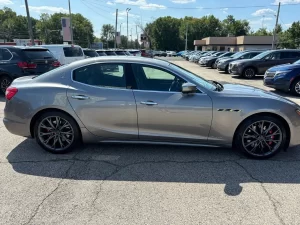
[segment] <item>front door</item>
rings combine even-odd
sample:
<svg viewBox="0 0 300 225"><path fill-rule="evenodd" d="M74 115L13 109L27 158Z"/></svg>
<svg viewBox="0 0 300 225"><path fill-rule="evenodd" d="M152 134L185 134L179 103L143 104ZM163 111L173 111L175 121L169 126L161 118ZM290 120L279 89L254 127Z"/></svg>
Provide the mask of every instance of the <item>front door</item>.
<svg viewBox="0 0 300 225"><path fill-rule="evenodd" d="M257 66L258 70L259 68L258 74L263 74L270 68L279 64L281 55L280 52L271 52L270 54L265 57L265 58L260 60L259 64Z"/></svg>
<svg viewBox="0 0 300 225"><path fill-rule="evenodd" d="M105 140L133 140L138 139L136 104L132 90L128 86L126 75L126 69L127 65L115 63L98 63L84 66L73 71L73 79L67 94L70 103L77 115L89 131L93 134L101 137Z"/></svg>
<svg viewBox="0 0 300 225"><path fill-rule="evenodd" d="M181 87L185 80L170 72L157 67L138 64L132 64L133 71L137 82L137 90L133 90L137 105L139 136L140 140L147 141L175 142L188 143L206 143L211 126L212 116L212 102L209 96L204 93L182 94Z"/></svg>

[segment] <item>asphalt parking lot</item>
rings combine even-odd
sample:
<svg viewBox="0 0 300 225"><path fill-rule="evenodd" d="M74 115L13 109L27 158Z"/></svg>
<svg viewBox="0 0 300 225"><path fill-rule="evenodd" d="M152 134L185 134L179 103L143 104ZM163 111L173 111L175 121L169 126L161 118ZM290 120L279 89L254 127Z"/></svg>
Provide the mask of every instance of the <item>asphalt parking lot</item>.
<svg viewBox="0 0 300 225"><path fill-rule="evenodd" d="M0 96L0 220L0 224L116 224L124 225L143 224L192 224L253 224L300 224L300 216L299 212L300 202L300 147L279 154L274 158L263 161L250 160L230 149L212 148L154 146L136 145L117 145L107 144L82 146L72 153L61 155L53 155L42 150L31 140L15 136L7 132L2 122L4 104L4 98ZM184 61L179 58L164 58L188 69L208 79L246 84L270 90L262 86L262 77L246 81L223 74L211 69L201 68L195 64ZM279 93L299 103L299 99L284 93Z"/></svg>

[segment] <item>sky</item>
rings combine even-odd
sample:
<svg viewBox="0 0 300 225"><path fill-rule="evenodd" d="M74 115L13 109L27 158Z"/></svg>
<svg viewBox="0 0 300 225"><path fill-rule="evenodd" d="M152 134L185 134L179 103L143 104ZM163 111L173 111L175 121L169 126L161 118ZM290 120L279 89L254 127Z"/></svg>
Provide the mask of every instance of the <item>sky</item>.
<svg viewBox="0 0 300 225"><path fill-rule="evenodd" d="M187 16L200 17L208 15L213 15L221 20L225 19L228 15L232 15L237 19L244 19L249 21L253 31L263 27L272 30L275 25L278 3L281 2L281 7L279 19L279 23L286 29L295 21L299 21L300 0L252 0L250 1L240 0L157 0L71 0L71 5L72 13L80 13L91 21L94 27L94 32L95 36L100 37L102 24L115 24L115 13L118 8L118 31L125 35L127 33L126 29L127 17L126 9L131 8L128 14L129 34L135 37L143 32L135 24L144 25L162 16L170 16L180 18ZM29 7L31 16L38 19L40 15L42 13L68 12L68 0L28 0ZM24 0L0 0L0 9L4 6L10 7L19 14L26 15Z"/></svg>

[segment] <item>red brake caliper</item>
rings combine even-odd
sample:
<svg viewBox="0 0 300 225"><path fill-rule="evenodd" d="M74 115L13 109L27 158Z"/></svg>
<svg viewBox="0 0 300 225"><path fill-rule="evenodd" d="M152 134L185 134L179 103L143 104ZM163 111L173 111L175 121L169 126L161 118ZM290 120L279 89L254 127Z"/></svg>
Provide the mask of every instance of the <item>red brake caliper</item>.
<svg viewBox="0 0 300 225"><path fill-rule="evenodd" d="M268 132L271 134L274 132L271 130ZM271 139L274 139L274 136L272 134ZM270 140L268 144L271 145L272 143Z"/></svg>

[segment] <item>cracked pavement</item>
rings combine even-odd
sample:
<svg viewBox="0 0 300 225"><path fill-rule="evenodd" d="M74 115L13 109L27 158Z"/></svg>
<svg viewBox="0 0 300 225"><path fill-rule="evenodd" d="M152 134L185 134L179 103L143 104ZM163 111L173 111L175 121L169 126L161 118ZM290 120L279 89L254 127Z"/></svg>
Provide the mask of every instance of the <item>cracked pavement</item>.
<svg viewBox="0 0 300 225"><path fill-rule="evenodd" d="M0 172L0 224L104 224L118 224L122 225L143 224L243 224L247 225L262 224L300 224L299 208L300 204L300 148L294 148L280 154L269 160L260 161L247 159L236 151L231 149L186 147L137 145L107 144L79 146L74 152L63 155L54 155L41 150L34 141L12 135L7 132L1 120L0 127ZM187 62L178 61L185 66L189 66L200 73L211 73L215 71L195 67ZM0 97L0 117L3 117L4 101Z"/></svg>

